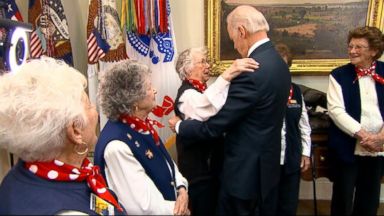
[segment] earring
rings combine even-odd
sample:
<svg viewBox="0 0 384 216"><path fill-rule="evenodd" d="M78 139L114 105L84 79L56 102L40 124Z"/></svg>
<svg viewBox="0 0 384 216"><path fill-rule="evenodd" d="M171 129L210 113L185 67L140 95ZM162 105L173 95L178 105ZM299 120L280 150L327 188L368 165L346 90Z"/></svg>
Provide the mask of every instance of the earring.
<svg viewBox="0 0 384 216"><path fill-rule="evenodd" d="M76 152L79 155L83 155L87 153L89 149L88 150L88 145L84 142L80 143L82 144L76 144L74 147L75 154Z"/></svg>

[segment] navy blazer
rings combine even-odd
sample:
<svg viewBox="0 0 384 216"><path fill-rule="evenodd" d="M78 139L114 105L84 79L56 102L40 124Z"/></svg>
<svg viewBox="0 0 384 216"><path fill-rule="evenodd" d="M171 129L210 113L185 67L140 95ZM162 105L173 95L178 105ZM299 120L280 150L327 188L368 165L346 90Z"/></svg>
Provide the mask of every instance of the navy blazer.
<svg viewBox="0 0 384 216"><path fill-rule="evenodd" d="M182 121L179 127L179 136L191 139L200 139L217 137L226 132L224 145L225 151L222 175L222 189L231 195L243 199L254 199L260 196L264 199L270 190L277 185L279 178L281 139L281 132L291 81L289 70L287 65L274 48L271 41L263 44L253 51L250 57L260 63L260 68L251 73L245 72L232 80L225 105L216 115L205 122L190 120Z"/></svg>

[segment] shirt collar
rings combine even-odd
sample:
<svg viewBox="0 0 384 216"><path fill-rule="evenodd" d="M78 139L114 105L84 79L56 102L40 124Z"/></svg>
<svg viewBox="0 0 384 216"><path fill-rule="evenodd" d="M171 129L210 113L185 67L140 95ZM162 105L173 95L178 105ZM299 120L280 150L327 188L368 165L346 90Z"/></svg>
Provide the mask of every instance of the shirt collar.
<svg viewBox="0 0 384 216"><path fill-rule="evenodd" d="M265 38L265 39L260 40L253 44L250 48L248 52L248 56L247 54L248 58L252 52L258 47L267 42L271 40L269 38Z"/></svg>

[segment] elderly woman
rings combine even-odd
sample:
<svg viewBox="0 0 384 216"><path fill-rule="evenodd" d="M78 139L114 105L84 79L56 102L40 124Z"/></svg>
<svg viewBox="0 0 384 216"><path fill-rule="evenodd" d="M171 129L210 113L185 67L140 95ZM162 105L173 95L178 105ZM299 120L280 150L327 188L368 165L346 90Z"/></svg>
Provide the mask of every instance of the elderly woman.
<svg viewBox="0 0 384 216"><path fill-rule="evenodd" d="M383 159L384 129L383 125L384 109L384 63L378 60L384 51L384 37L381 31L375 27L359 27L349 32L348 39L348 52L350 63L333 70L330 75L327 99L329 114L333 121L329 135L329 146L332 162L331 166L334 170L334 174L331 215L376 215L380 199L381 179L383 171Z"/></svg>
<svg viewBox="0 0 384 216"><path fill-rule="evenodd" d="M176 70L182 82L177 92L175 111L176 115L183 119L194 119L202 121L206 120L217 113L225 103L228 93L230 82L233 78L245 71L252 72L258 68L258 64L251 58L238 59L216 79L208 88L206 84L210 77L209 70L210 66L207 60L207 52L206 48L189 48L181 53L178 58L176 65ZM223 137L216 139L198 140L188 140L176 135L176 143L178 158L178 165L182 174L189 180L189 194L191 211L193 215L214 215L216 207L218 188L218 177L221 167L223 152Z"/></svg>
<svg viewBox="0 0 384 216"><path fill-rule="evenodd" d="M310 162L311 140L311 129L305 104L301 91L298 85L292 83L288 100L285 118L283 124L281 140L280 176L278 192L277 215L296 215L297 207L298 207L300 183L300 172L304 172L309 168ZM287 45L280 43L275 46L277 50L289 67L292 65L292 55Z"/></svg>
<svg viewBox="0 0 384 216"><path fill-rule="evenodd" d="M104 73L99 86L99 98L102 109L109 120L103 129L96 147L95 156L95 163L100 165L106 177L108 185L116 191L128 213L133 215L144 214L179 215L189 213L188 207L187 180L182 176L165 148L154 127L161 124L147 117L155 105L155 97L156 91L152 86L150 79L150 71L148 67L134 61L128 60L113 67Z"/></svg>
<svg viewBox="0 0 384 216"><path fill-rule="evenodd" d="M98 117L96 109L90 102L84 90L86 86L86 79L82 74L64 63L50 58L44 58L24 64L16 74L10 73L0 76L0 146L17 155L20 159L17 164L5 177L0 187L0 215L36 215L77 214L122 214L123 210L114 195L107 189L106 184L97 166L93 166L87 158L87 153L93 149L96 142L96 128Z"/></svg>

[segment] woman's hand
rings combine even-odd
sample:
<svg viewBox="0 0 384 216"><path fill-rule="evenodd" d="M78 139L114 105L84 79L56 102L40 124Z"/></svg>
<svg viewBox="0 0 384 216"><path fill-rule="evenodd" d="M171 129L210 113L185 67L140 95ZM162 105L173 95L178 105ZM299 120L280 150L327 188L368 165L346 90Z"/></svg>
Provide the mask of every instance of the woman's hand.
<svg viewBox="0 0 384 216"><path fill-rule="evenodd" d="M172 131L176 133L175 127L177 123L177 122L181 120L178 116L174 116L172 117L168 120L169 126L169 127Z"/></svg>
<svg viewBox="0 0 384 216"><path fill-rule="evenodd" d="M305 172L310 166L310 162L311 164L310 159L310 157L306 156L302 156L301 159L301 165L300 163L301 172Z"/></svg>
<svg viewBox="0 0 384 216"><path fill-rule="evenodd" d="M229 68L226 69L221 75L225 80L230 81L234 78L236 77L243 72L253 72L257 69L259 68L259 63L254 60L255 59L249 58L244 58L242 59L236 59Z"/></svg>
<svg viewBox="0 0 384 216"><path fill-rule="evenodd" d="M184 187L180 187L182 188L178 189L178 194L175 205L174 210L174 215L190 215L190 212L188 208L188 203L189 201L188 194L185 188Z"/></svg>

